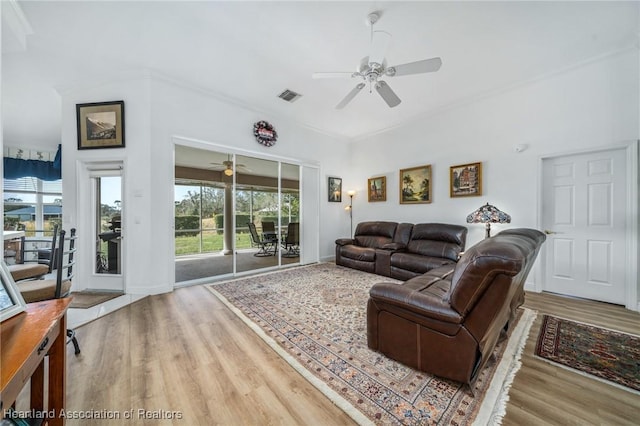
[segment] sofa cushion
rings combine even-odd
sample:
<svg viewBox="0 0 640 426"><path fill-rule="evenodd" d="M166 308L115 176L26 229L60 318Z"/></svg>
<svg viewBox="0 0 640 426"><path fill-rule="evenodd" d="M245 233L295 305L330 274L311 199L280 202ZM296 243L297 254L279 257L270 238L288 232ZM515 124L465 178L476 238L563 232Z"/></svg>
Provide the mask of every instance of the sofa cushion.
<svg viewBox="0 0 640 426"><path fill-rule="evenodd" d="M391 257L391 266L400 269L411 271L417 274L423 274L435 268L454 263L452 260L440 257L434 257L418 254L406 252L396 252Z"/></svg>
<svg viewBox="0 0 640 426"><path fill-rule="evenodd" d="M393 241L393 238L396 230L397 222L372 221L374 222L362 222L357 225L354 238L355 244L363 247L380 248L384 245Z"/></svg>
<svg viewBox="0 0 640 426"><path fill-rule="evenodd" d="M449 334L456 333L457 325L461 324L464 318L449 305L445 299L449 289L450 282L437 279L433 277L419 276L399 285L394 283L377 283L370 288L370 298L377 302L383 302L431 319L442 322L442 332Z"/></svg>
<svg viewBox="0 0 640 426"><path fill-rule="evenodd" d="M375 262L375 250L371 248L357 246L355 245L347 245L341 247L341 255L346 258L360 261Z"/></svg>
<svg viewBox="0 0 640 426"><path fill-rule="evenodd" d="M418 224L414 225L409 242L407 246L407 251L413 253L425 256L444 258L456 261L460 252L464 249L466 238L467 228L462 226L445 224L431 223L427 224Z"/></svg>

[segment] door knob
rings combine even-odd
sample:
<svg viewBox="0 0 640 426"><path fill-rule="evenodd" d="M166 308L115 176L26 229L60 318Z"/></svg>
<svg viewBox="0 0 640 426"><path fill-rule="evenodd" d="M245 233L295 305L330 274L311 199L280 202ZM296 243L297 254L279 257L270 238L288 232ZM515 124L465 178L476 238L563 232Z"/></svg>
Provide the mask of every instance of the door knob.
<svg viewBox="0 0 640 426"><path fill-rule="evenodd" d="M545 229L543 232L547 235L559 234L559 232L554 231Z"/></svg>

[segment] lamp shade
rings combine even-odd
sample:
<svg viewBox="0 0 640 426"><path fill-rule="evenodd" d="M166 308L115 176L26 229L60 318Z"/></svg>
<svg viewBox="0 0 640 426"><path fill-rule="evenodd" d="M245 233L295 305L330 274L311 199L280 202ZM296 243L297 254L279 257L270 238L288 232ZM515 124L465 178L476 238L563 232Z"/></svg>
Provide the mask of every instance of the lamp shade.
<svg viewBox="0 0 640 426"><path fill-rule="evenodd" d="M501 211L496 207L488 203L482 206L467 216L466 221L468 223L510 223L511 219L510 215Z"/></svg>
<svg viewBox="0 0 640 426"><path fill-rule="evenodd" d="M496 207L488 203L482 206L467 216L466 221L468 223L484 223L486 229L485 238L490 238L490 223L511 223L511 216L501 211Z"/></svg>

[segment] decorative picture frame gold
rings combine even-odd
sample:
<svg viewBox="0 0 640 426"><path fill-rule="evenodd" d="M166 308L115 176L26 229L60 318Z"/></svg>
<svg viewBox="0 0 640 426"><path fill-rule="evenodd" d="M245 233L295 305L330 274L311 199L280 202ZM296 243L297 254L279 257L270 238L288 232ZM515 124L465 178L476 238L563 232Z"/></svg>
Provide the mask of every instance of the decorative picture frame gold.
<svg viewBox="0 0 640 426"><path fill-rule="evenodd" d="M450 167L450 197L452 198L474 196L482 196L482 162L477 162L475 163L471 163L453 166Z"/></svg>
<svg viewBox="0 0 640 426"><path fill-rule="evenodd" d="M368 190L367 190L369 202L377 202L386 201L386 176L368 178Z"/></svg>
<svg viewBox="0 0 640 426"><path fill-rule="evenodd" d="M410 168L400 170L399 189L400 187L400 204L426 204L432 202L432 190L433 186L432 177L432 169L431 164Z"/></svg>
<svg viewBox="0 0 640 426"><path fill-rule="evenodd" d="M124 101L114 101L110 102L76 104L77 125L78 149L125 148L125 126Z"/></svg>

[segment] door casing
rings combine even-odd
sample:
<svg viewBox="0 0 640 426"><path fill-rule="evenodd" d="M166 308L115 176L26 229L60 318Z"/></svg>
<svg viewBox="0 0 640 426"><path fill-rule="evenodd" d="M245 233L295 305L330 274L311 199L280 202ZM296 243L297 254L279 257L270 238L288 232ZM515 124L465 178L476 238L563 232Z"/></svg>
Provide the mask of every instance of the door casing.
<svg viewBox="0 0 640 426"><path fill-rule="evenodd" d="M626 296L625 307L631 310L640 311L640 303L638 299L638 270L639 264L638 253L638 146L640 141L634 141L629 143L612 145L598 148L539 156L538 167L538 180L537 203L538 207L537 222L538 229L542 229L543 207L543 162L548 159L573 155L586 154L620 149L624 149L626 154L626 201L625 211L627 228L626 236L625 289ZM543 244L540 255L540 267L534 271L534 291L539 292L545 291L543 281L546 274L546 245Z"/></svg>

